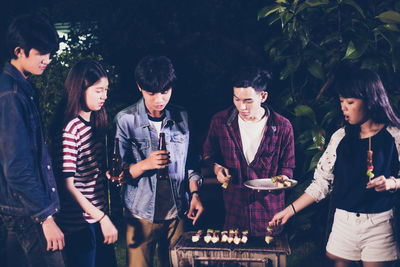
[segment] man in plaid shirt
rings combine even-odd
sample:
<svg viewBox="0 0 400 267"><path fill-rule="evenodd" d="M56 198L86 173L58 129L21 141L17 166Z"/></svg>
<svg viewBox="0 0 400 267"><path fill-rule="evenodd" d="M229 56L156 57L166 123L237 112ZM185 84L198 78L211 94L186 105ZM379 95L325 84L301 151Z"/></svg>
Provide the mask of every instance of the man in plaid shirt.
<svg viewBox="0 0 400 267"><path fill-rule="evenodd" d="M237 229L248 230L251 236L264 236L269 222L275 213L284 208L284 190L277 193L260 192L249 189L243 183L248 180L270 177L281 175L292 178L295 162L293 128L287 119L275 112L264 103L268 97L267 82L270 77L268 72L255 68L247 68L241 70L235 77L233 83L233 98L234 106L220 112L213 116L207 138L203 146L204 154L204 160L212 164L215 175L220 183L227 182L231 176L228 187L223 193L225 209L225 229ZM279 228L274 230L274 234L278 234L283 230Z"/></svg>

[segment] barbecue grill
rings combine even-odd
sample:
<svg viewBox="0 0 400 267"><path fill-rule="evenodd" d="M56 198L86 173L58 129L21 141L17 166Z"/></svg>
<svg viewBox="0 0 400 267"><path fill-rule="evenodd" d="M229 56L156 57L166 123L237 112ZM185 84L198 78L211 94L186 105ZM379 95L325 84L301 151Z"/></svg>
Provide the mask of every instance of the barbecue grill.
<svg viewBox="0 0 400 267"><path fill-rule="evenodd" d="M191 238L196 232L186 232L180 237L170 249L170 255L171 265L175 267L200 266L249 266L254 267L258 266L279 267L286 267L286 256L291 253L286 234L274 238L274 241L269 245L265 243L264 237L255 237L249 236L247 244L242 243L237 245L233 243L222 242L212 243L213 242L206 243L202 237L198 242L192 242Z"/></svg>

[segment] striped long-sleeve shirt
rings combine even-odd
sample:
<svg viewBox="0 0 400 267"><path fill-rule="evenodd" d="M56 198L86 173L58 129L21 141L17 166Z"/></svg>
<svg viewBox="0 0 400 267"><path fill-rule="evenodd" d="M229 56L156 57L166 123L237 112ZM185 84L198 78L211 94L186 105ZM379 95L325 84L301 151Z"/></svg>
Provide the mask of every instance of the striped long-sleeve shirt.
<svg viewBox="0 0 400 267"><path fill-rule="evenodd" d="M101 156L103 151L102 146L99 142L94 142L91 124L80 117L77 117L69 122L63 130L62 141L62 170L64 179L73 177L75 187L97 208L103 210L105 205L105 198L103 182L103 175L101 171ZM97 221L93 218L82 209L70 193L65 192L65 196L61 198L61 210L57 220L61 225L64 231L68 232L72 232L82 228L88 223L93 223Z"/></svg>

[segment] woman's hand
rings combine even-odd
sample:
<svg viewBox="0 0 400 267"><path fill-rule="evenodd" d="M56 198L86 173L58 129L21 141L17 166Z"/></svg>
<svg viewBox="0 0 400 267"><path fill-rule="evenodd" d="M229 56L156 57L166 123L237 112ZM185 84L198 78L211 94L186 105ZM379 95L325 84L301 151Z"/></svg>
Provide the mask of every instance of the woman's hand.
<svg viewBox="0 0 400 267"><path fill-rule="evenodd" d="M376 190L374 191L380 192L385 191L392 190L396 189L396 182L395 178L389 178L387 179L382 175L378 177L373 179L369 182L368 183L366 187L368 189L374 188Z"/></svg>
<svg viewBox="0 0 400 267"><path fill-rule="evenodd" d="M104 243L107 244L111 244L116 242L118 238L118 231L111 221L109 217L106 214L103 218L99 221L104 238Z"/></svg>
<svg viewBox="0 0 400 267"><path fill-rule="evenodd" d="M294 212L290 205L283 210L274 215L274 216L270 222L269 221L269 225L274 227L277 226L284 225L294 214Z"/></svg>

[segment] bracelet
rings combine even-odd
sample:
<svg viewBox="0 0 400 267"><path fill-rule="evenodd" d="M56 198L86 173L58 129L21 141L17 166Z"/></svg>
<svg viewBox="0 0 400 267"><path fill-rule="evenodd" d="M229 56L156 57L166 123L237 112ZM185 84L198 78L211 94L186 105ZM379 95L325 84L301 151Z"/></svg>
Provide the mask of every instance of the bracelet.
<svg viewBox="0 0 400 267"><path fill-rule="evenodd" d="M190 192L190 196L193 196L193 194L198 194L199 196L199 192L200 191L196 190L192 192Z"/></svg>
<svg viewBox="0 0 400 267"><path fill-rule="evenodd" d="M395 187L392 189L387 190L391 193L392 193L396 192L398 188L397 187L397 179L392 176L388 179L395 181L394 182Z"/></svg>
<svg viewBox="0 0 400 267"><path fill-rule="evenodd" d="M100 224L101 221L106 215L104 212L103 215L98 221Z"/></svg>
<svg viewBox="0 0 400 267"><path fill-rule="evenodd" d="M297 213L293 204L292 202L291 204L290 204L294 212L294 215L296 215L296 213Z"/></svg>

